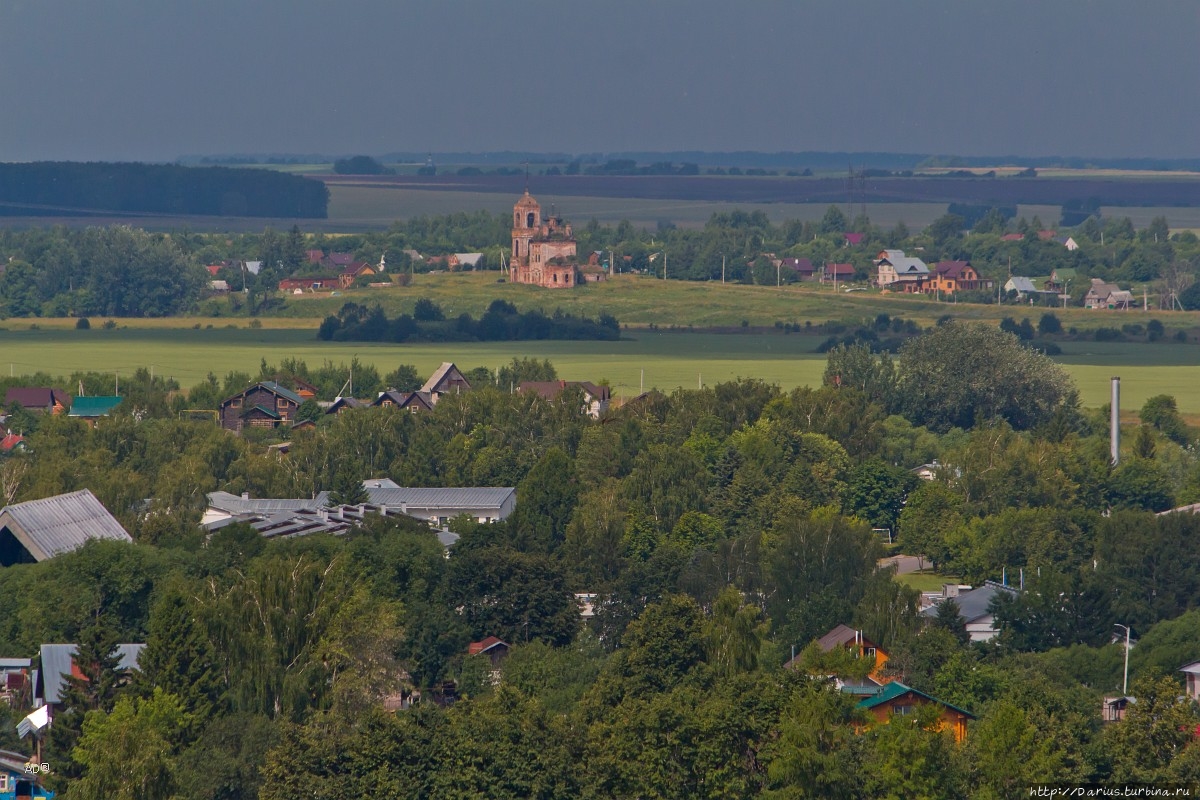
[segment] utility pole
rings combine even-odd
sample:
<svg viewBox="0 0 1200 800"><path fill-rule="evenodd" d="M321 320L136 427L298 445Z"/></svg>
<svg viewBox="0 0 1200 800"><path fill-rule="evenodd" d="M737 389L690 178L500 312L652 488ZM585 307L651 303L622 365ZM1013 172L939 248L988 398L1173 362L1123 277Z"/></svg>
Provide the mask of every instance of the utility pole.
<svg viewBox="0 0 1200 800"><path fill-rule="evenodd" d="M1125 632L1125 647L1124 670L1122 695L1127 697L1128 681L1128 668L1130 644L1130 627L1120 624L1115 624L1114 627L1123 628Z"/></svg>
<svg viewBox="0 0 1200 800"><path fill-rule="evenodd" d="M726 258L724 254L722 256L722 276L721 281L723 286L725 284L726 270Z"/></svg>

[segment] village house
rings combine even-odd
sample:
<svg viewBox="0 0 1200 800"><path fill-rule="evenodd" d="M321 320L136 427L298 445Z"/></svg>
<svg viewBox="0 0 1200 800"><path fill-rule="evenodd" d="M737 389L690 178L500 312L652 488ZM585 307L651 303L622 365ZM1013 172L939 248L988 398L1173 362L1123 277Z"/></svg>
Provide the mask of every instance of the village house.
<svg viewBox="0 0 1200 800"><path fill-rule="evenodd" d="M4 402L6 408L15 404L34 414L49 413L55 416L64 413L71 403L71 396L60 390L48 387L13 387L6 391Z"/></svg>
<svg viewBox="0 0 1200 800"><path fill-rule="evenodd" d="M293 421L297 410L304 401L298 394L274 381L262 381L225 400L220 404L219 415L222 427L239 433L244 427L257 427L274 428Z"/></svg>
<svg viewBox="0 0 1200 800"><path fill-rule="evenodd" d="M1050 292L1063 293L1068 289L1069 285L1072 281L1077 280L1077 270L1068 268L1054 268L1049 277L1043 284L1043 289Z"/></svg>
<svg viewBox="0 0 1200 800"><path fill-rule="evenodd" d="M0 509L0 567L23 563L41 562L78 548L93 539L107 539L131 543L131 536L88 489L74 492L10 505Z"/></svg>
<svg viewBox="0 0 1200 800"><path fill-rule="evenodd" d="M442 396L448 394L459 394L472 389L470 383L453 362L443 362L425 383L419 391L429 396L433 404L437 403Z"/></svg>
<svg viewBox="0 0 1200 800"><path fill-rule="evenodd" d="M921 610L920 614L928 620L936 619L938 612L938 604L947 600L952 601L957 605L959 615L965 625L968 636L972 642L987 642L996 637L999 631L995 624L994 616L990 610L993 599L999 594L1017 595L1017 589L994 581L986 581L983 586L964 590L957 584L945 584L940 596L935 596L932 603Z"/></svg>
<svg viewBox="0 0 1200 800"><path fill-rule="evenodd" d="M495 636L490 636L480 641L470 643L468 649L468 655L474 656L479 655L487 656L491 662L493 669L498 668L499 664L509 653L510 645Z"/></svg>
<svg viewBox="0 0 1200 800"><path fill-rule="evenodd" d="M48 705L53 708L61 704L68 688L68 675L83 679L84 675L75 661L77 646L73 643L66 644L42 644L40 648L40 667L38 671L34 692L34 706ZM144 643L123 643L115 646L118 663L117 669L127 674L137 669L139 656L144 647Z"/></svg>
<svg viewBox="0 0 1200 800"><path fill-rule="evenodd" d="M582 391L584 403L583 408L584 412L593 419L597 419L608 410L611 397L610 387L583 381L560 381L524 381L517 388L517 392L534 394L548 401L555 401L568 389L578 388Z"/></svg>
<svg viewBox="0 0 1200 800"><path fill-rule="evenodd" d="M1040 293L1030 278L1021 276L1011 276L1003 286L1003 290L1007 293L1016 293L1017 299L1023 299L1035 297Z"/></svg>
<svg viewBox="0 0 1200 800"><path fill-rule="evenodd" d="M989 279L982 278L976 269L967 261L939 261L934 267L931 279L925 290L928 293L956 293L962 291L968 291L989 290L994 288L994 282Z"/></svg>
<svg viewBox="0 0 1200 800"><path fill-rule="evenodd" d="M949 730L958 744L966 739L968 721L976 718L973 714L896 681L887 684L879 689L877 693L866 697L858 702L857 706L873 718L876 724L888 724L895 718L911 716L920 706L933 705L939 710L939 719L938 730Z"/></svg>
<svg viewBox="0 0 1200 800"><path fill-rule="evenodd" d="M1116 284L1106 283L1101 279L1093 278L1089 289L1084 299L1084 308L1093 309L1127 310L1133 307L1134 301L1131 291L1121 290Z"/></svg>
<svg viewBox="0 0 1200 800"><path fill-rule="evenodd" d="M856 273L854 265L849 263L826 263L821 270L821 282L826 283L845 283L854 280Z"/></svg>
<svg viewBox="0 0 1200 800"><path fill-rule="evenodd" d="M349 289L359 278L373 276L377 274L376 268L365 262L354 262L342 269L338 276L338 286L343 289Z"/></svg>
<svg viewBox="0 0 1200 800"><path fill-rule="evenodd" d="M118 396L80 396L73 400L68 417L81 419L93 426L99 418L109 416L112 412L125 398Z"/></svg>
<svg viewBox="0 0 1200 800"><path fill-rule="evenodd" d="M1185 695L1195 702L1200 702L1200 661L1193 661L1183 666L1178 670L1185 674Z"/></svg>
<svg viewBox="0 0 1200 800"><path fill-rule="evenodd" d="M818 280L820 276L820 272L809 258L786 257L781 260L781 268L790 270L794 272L798 280L803 281L813 281Z"/></svg>
<svg viewBox="0 0 1200 800"><path fill-rule="evenodd" d="M880 288L892 291L908 293L919 293L924 291L930 279L930 271L927 265L919 258L906 256L902 250L884 250L879 253L875 262L877 270L877 284Z"/></svg>
<svg viewBox="0 0 1200 800"><path fill-rule="evenodd" d="M393 407L399 409L405 409L413 413L432 410L436 401L431 394L423 391L405 392L390 389L380 393L376 399L370 405L376 407Z"/></svg>
<svg viewBox="0 0 1200 800"><path fill-rule="evenodd" d="M32 687L32 660L28 658L20 658L0 657L0 704L10 707L24 708L30 704Z"/></svg>
<svg viewBox="0 0 1200 800"><path fill-rule="evenodd" d="M577 245L570 225L557 216L544 216L540 205L527 190L514 206L513 217L511 259L509 280L514 283L530 284L546 288L571 288L584 282L604 280L606 274L602 267L579 266L577 255Z"/></svg>
<svg viewBox="0 0 1200 800"><path fill-rule="evenodd" d="M0 750L0 800L49 800L55 797L55 793L42 786L43 775L32 771L27 765L35 759L31 756L27 756L8 750Z"/></svg>

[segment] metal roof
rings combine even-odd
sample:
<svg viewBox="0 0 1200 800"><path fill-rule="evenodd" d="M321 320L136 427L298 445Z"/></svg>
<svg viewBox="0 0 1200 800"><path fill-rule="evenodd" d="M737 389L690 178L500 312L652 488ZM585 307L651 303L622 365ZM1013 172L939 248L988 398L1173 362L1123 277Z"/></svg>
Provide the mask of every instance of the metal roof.
<svg viewBox="0 0 1200 800"><path fill-rule="evenodd" d="M108 539L132 542L131 536L88 489L12 505L0 509L0 530L7 528L30 554L39 562L76 549L91 539Z"/></svg>
<svg viewBox="0 0 1200 800"><path fill-rule="evenodd" d="M72 403L68 416L73 417L96 417L108 415L124 398L117 396L85 396L76 397Z"/></svg>
<svg viewBox="0 0 1200 800"><path fill-rule="evenodd" d="M975 715L966 710L945 702L899 682L892 682L882 687L877 694L863 699L856 705L861 708L868 709L898 698L909 693L929 701L952 709L974 719Z"/></svg>
<svg viewBox="0 0 1200 800"><path fill-rule="evenodd" d="M464 488L368 488L370 503L395 509L402 507L417 509L469 509L500 508L516 493L513 487L466 487Z"/></svg>
<svg viewBox="0 0 1200 800"><path fill-rule="evenodd" d="M43 644L40 649L40 669L41 679L44 683L42 699L49 704L60 703L65 690L66 676L71 674L72 658L76 651L76 644ZM119 657L118 669L133 670L138 668L138 658L145 645L141 643L126 643L115 645Z"/></svg>
<svg viewBox="0 0 1200 800"><path fill-rule="evenodd" d="M0 658L0 670L8 670L27 669L31 667L32 663L32 659L28 658Z"/></svg>
<svg viewBox="0 0 1200 800"><path fill-rule="evenodd" d="M281 512L314 511L324 506L329 493L324 492L312 499L251 499L221 491L208 493L207 498L209 507L233 514L259 514L267 516Z"/></svg>
<svg viewBox="0 0 1200 800"><path fill-rule="evenodd" d="M989 614L989 607L994 597L1002 593L1014 595L1018 593L1015 588L996 583L992 581L986 581L984 585L964 592L960 592L957 597L943 598L954 600L958 607L960 615L967 624ZM924 609L920 613L927 617L937 617L938 602Z"/></svg>

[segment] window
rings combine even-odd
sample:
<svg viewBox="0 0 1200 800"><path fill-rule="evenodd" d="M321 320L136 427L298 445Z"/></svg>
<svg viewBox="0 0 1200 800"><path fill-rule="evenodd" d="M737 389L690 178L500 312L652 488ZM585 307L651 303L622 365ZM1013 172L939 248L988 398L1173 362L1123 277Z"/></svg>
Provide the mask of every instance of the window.
<svg viewBox="0 0 1200 800"><path fill-rule="evenodd" d="M243 398L240 396L232 399L230 402L231 407L236 409L242 407L242 402Z"/></svg>
<svg viewBox="0 0 1200 800"><path fill-rule="evenodd" d="M290 401L282 397L277 397L277 409L283 409L288 407Z"/></svg>
<svg viewBox="0 0 1200 800"><path fill-rule="evenodd" d="M7 792L12 791L14 787L9 785L9 774L6 772L0 772L0 792Z"/></svg>
<svg viewBox="0 0 1200 800"><path fill-rule="evenodd" d="M893 706L893 714L899 716L906 716L913 713L913 706L910 704L898 705Z"/></svg>

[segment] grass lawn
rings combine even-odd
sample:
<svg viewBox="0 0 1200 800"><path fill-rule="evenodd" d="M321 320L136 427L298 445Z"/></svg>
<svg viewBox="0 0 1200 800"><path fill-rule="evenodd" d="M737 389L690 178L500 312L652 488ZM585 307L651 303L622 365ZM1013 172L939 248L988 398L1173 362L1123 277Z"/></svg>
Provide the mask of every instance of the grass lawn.
<svg viewBox="0 0 1200 800"><path fill-rule="evenodd" d="M895 580L922 592L940 591L945 583L957 583L959 579L955 576L950 576L934 572L930 570L921 570L919 571L895 576Z"/></svg>

